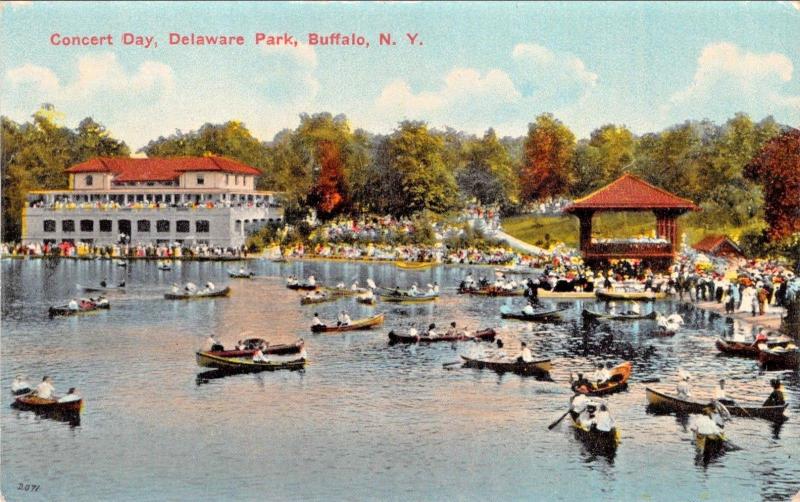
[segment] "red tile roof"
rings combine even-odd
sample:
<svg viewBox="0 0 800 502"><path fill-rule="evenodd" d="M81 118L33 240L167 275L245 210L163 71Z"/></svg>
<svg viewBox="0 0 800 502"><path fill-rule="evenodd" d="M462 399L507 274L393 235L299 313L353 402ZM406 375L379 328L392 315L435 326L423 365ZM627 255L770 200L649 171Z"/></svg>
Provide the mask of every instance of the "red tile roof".
<svg viewBox="0 0 800 502"><path fill-rule="evenodd" d="M571 205L564 209L565 212L573 212L583 210L635 210L668 209L698 210L697 206L688 200L677 196L665 190L656 187L631 174L627 173L617 180L585 197L574 201Z"/></svg>
<svg viewBox="0 0 800 502"><path fill-rule="evenodd" d="M217 171L227 173L259 176L261 172L255 168L224 157L209 156L205 157L147 158L142 159L119 157L115 158L97 157L71 167L65 171L70 174L81 173L95 173L102 172L115 174L113 182L159 181L177 180L182 172L197 171Z"/></svg>
<svg viewBox="0 0 800 502"><path fill-rule="evenodd" d="M731 248L740 254L743 254L741 250L730 238L725 235L710 235L707 236L697 243L693 245L693 248L701 252L713 254L719 252L722 245L727 243Z"/></svg>

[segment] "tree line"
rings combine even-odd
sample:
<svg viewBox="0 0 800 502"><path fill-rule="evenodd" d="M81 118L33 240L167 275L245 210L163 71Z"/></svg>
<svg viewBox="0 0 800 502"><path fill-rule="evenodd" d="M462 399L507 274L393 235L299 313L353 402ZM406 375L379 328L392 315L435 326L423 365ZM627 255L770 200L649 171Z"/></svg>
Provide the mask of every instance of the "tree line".
<svg viewBox="0 0 800 502"><path fill-rule="evenodd" d="M344 115L302 114L297 128L280 131L271 141L260 141L239 121L205 125L194 131L177 133L150 141L141 151L151 157L221 155L236 159L263 171L257 188L284 192L288 218L304 215L308 207L314 207L321 218L368 213L411 215L427 210L441 214L458 209L470 201L499 205L508 215L520 211L525 204L552 197L578 198L606 185L628 171L651 183L696 202L703 208L702 217L717 224L742 225L756 218L766 218L774 240L800 230L800 150L797 146L798 130L777 123L771 116L757 122L741 112L720 126L708 120L684 122L659 132L637 136L624 126L607 123L592 132L589 138L578 140L568 127L549 113L536 117L523 137L500 137L490 128L481 137L452 129L436 130L419 121L402 121L390 135L380 135L352 127ZM27 190L66 188L65 168L94 156L129 156L128 145L110 136L103 126L86 117L75 130L58 125L53 108L47 105L33 115L33 120L20 125L3 116L3 240L19 239L19 211Z"/></svg>

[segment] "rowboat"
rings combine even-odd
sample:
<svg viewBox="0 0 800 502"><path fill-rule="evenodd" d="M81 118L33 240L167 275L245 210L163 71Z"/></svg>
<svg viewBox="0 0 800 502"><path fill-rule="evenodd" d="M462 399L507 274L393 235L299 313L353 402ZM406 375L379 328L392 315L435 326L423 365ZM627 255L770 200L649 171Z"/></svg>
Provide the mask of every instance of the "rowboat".
<svg viewBox="0 0 800 502"><path fill-rule="evenodd" d="M627 383L632 371L632 362L626 361L609 370L611 376L608 381L604 382L599 385L593 384L589 388L585 385L578 387L573 386L573 391L590 396L601 396L610 394L627 388Z"/></svg>
<svg viewBox="0 0 800 502"><path fill-rule="evenodd" d="M666 293L649 291L619 291L599 290L594 293L598 299L605 300L616 300L639 301L653 301L651 300L666 298Z"/></svg>
<svg viewBox="0 0 800 502"><path fill-rule="evenodd" d="M174 300L189 300L210 298L221 297L226 297L230 295L230 287L225 287L223 289L205 293L186 294L180 293L182 294L166 293L164 296L165 299Z"/></svg>
<svg viewBox="0 0 800 502"><path fill-rule="evenodd" d="M523 296L525 292L525 288L520 288L509 290L492 286L478 289L468 288L460 288L458 291L459 294L467 294L479 296L504 297L519 296Z"/></svg>
<svg viewBox="0 0 800 502"><path fill-rule="evenodd" d="M709 402L704 402L684 400L677 397L668 395L650 388L646 388L646 395L649 405L651 411L658 412L665 412L683 414L698 414L702 413L704 408L708 406ZM784 419L784 412L788 404L777 406L753 406L727 405L725 405L731 415L740 417L759 418L775 421L780 421Z"/></svg>
<svg viewBox="0 0 800 502"><path fill-rule="evenodd" d="M301 305L316 304L334 300L336 298L326 295L322 295L318 296L305 296L300 299Z"/></svg>
<svg viewBox="0 0 800 502"><path fill-rule="evenodd" d="M494 268L495 272L506 274L519 275L529 275L537 272L541 272L541 269L537 269L532 267L504 267L502 268Z"/></svg>
<svg viewBox="0 0 800 502"><path fill-rule="evenodd" d="M354 296L360 294L366 293L368 290L364 288L358 288L354 289L348 288L324 288L325 293L333 297L343 297Z"/></svg>
<svg viewBox="0 0 800 502"><path fill-rule="evenodd" d="M759 363L765 366L769 366L784 369L795 369L800 367L800 350L792 344L785 347L776 347L759 351L758 356Z"/></svg>
<svg viewBox="0 0 800 502"><path fill-rule="evenodd" d="M724 434L715 434L707 435L695 433L695 442L698 453L702 458L705 463L707 463L713 458L724 452L727 440Z"/></svg>
<svg viewBox="0 0 800 502"><path fill-rule="evenodd" d="M296 290L305 290L309 291L317 289L319 286L315 285L301 284L288 284L285 286L289 289Z"/></svg>
<svg viewBox="0 0 800 502"><path fill-rule="evenodd" d="M484 360L473 359L462 355L463 365L464 367L480 369L489 369L498 372L510 372L521 375L538 375L540 376L548 374L552 367L551 359L546 359L529 362L510 361Z"/></svg>
<svg viewBox="0 0 800 502"><path fill-rule="evenodd" d="M124 281L117 286L101 286L103 285L95 286L83 286L80 284L76 284L76 288L83 291L88 292L119 292L124 293L126 287Z"/></svg>
<svg viewBox="0 0 800 502"><path fill-rule="evenodd" d="M388 302L418 303L423 302L433 301L440 297L438 293L436 293L431 295L423 294L412 296L404 293L399 295L389 294L381 294L380 296L381 300Z"/></svg>
<svg viewBox="0 0 800 502"><path fill-rule="evenodd" d="M358 320L355 321L350 324L343 326L330 326L316 325L311 327L311 332L341 332L359 330L370 329L375 326L383 324L385 315L382 312L371 317Z"/></svg>
<svg viewBox="0 0 800 502"><path fill-rule="evenodd" d="M572 425L576 435L581 442L593 453L605 455L613 455L620 441L620 431L615 427L608 431L601 431L589 428L578 420L578 415L574 412L569 412L572 419Z"/></svg>
<svg viewBox="0 0 800 502"><path fill-rule="evenodd" d="M168 271L172 270L172 265L170 262L164 261L165 262L159 261L157 265L157 269L161 271Z"/></svg>
<svg viewBox="0 0 800 502"><path fill-rule="evenodd" d="M247 350L203 351L198 351L196 355L197 365L204 367L216 367L216 358L252 358L257 349L249 349ZM285 344L269 345L261 352L265 354L283 355L300 353L304 346L304 342L302 339L297 342L290 344Z"/></svg>
<svg viewBox="0 0 800 502"><path fill-rule="evenodd" d="M503 306L501 309L501 318L528 321L533 321L554 320L560 318L560 313L568 309L566 308L562 308L538 312L534 312L533 314L528 314L521 312L511 312Z"/></svg>
<svg viewBox="0 0 800 502"><path fill-rule="evenodd" d="M590 299L595 298L595 292L574 291L560 292L556 292L540 289L539 289L537 293L538 298L551 299Z"/></svg>
<svg viewBox="0 0 800 502"><path fill-rule="evenodd" d="M47 399L29 394L16 397L15 402L17 408L46 413L79 413L83 407L83 399L61 403L54 399Z"/></svg>
<svg viewBox="0 0 800 502"><path fill-rule="evenodd" d="M662 328L660 329L654 330L649 333L650 336L659 337L671 337L675 335L676 333L675 331L669 330Z"/></svg>
<svg viewBox="0 0 800 502"><path fill-rule="evenodd" d="M584 317L612 320L641 320L648 319L653 320L657 318L657 313L654 311L648 314L612 314L593 311L587 309L583 309L582 314Z"/></svg>
<svg viewBox="0 0 800 502"><path fill-rule="evenodd" d="M735 341L727 341L722 339L718 339L714 342L717 348L720 352L731 355L746 357L757 358L760 351L757 346L752 343L739 342ZM767 340L767 346L771 348L779 347L783 347L793 342L790 340Z"/></svg>
<svg viewBox="0 0 800 502"><path fill-rule="evenodd" d="M471 335L466 335L463 333L451 336L444 335L435 337L431 337L423 335L406 335L395 333L393 330L388 333L390 344L401 343L429 343L455 341L480 340L493 340L496 335L495 330L489 328L484 330L478 331Z"/></svg>
<svg viewBox="0 0 800 502"><path fill-rule="evenodd" d="M361 304L370 305L374 305L378 302L377 301L374 296L368 297L362 297L360 296L356 298L356 301Z"/></svg>
<svg viewBox="0 0 800 502"><path fill-rule="evenodd" d="M420 270L429 268L434 266L437 264L434 262L417 262L399 261L395 261L394 264L397 268L412 270Z"/></svg>
<svg viewBox="0 0 800 502"><path fill-rule="evenodd" d="M100 310L106 310L110 309L110 305L107 301L102 303L96 303L91 306L81 307L81 306L76 310L70 309L68 305L54 306L49 308L48 312L49 318L60 316L68 316L92 312Z"/></svg>
<svg viewBox="0 0 800 502"><path fill-rule="evenodd" d="M254 362L251 357L224 357L216 356L208 353L198 352L196 354L197 364L204 367L211 367L216 368L221 371L233 373L243 373L267 371L286 369L292 370L301 369L306 365L306 359L302 358L290 360L279 360L264 362Z"/></svg>
<svg viewBox="0 0 800 502"><path fill-rule="evenodd" d="M228 274L230 278L251 279L252 279L255 275L253 271L240 272L228 271Z"/></svg>

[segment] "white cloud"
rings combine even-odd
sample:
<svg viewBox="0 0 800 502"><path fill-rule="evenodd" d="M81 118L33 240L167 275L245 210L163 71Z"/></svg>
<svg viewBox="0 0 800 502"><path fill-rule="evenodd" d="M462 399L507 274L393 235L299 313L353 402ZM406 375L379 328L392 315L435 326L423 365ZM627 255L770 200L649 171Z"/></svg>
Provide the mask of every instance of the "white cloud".
<svg viewBox="0 0 800 502"><path fill-rule="evenodd" d="M598 75L588 70L584 62L579 58L569 53L556 52L537 44L518 44L513 49L512 56L515 66L517 80L524 86L529 86L531 95L543 94L550 96L556 93L564 93L566 89L571 93L583 94L596 85L598 80Z"/></svg>
<svg viewBox="0 0 800 502"><path fill-rule="evenodd" d="M7 72L7 80L14 86L32 85L37 91L48 94L57 92L60 87L59 79L51 69L44 67L31 64L25 64L25 65L12 69Z"/></svg>
<svg viewBox="0 0 800 502"><path fill-rule="evenodd" d="M728 42L719 42L705 46L698 58L697 67L692 82L685 88L671 95L668 103L661 110L668 113L672 112L687 116L694 116L706 109L710 115L731 113L742 109L755 114L767 114L776 112L776 108L788 108L800 113L800 97L784 93L783 87L793 79L793 63L786 55L779 53L757 53L748 51Z"/></svg>
<svg viewBox="0 0 800 502"><path fill-rule="evenodd" d="M300 104L309 103L315 99L320 89L320 85L315 73L318 63L317 53L312 46L300 43L296 46L262 46L265 57L265 71L260 81L265 87L266 97L270 100L278 101L285 104Z"/></svg>
<svg viewBox="0 0 800 502"><path fill-rule="evenodd" d="M37 65L27 64L7 71L6 77L11 86L15 88L33 84L35 90L41 93L40 98L70 101L88 98L99 93L113 92L126 94L158 89L169 91L174 88L174 79L172 69L163 63L152 61L144 61L135 72L128 72L119 62L115 53L106 52L79 57L77 63L77 79L66 85L62 85L59 79L51 69Z"/></svg>

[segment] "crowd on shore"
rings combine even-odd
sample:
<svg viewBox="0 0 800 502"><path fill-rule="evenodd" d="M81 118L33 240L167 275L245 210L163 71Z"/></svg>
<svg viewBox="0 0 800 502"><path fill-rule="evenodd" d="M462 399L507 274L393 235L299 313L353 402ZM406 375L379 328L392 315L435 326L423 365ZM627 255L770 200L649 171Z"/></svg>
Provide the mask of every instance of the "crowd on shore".
<svg viewBox="0 0 800 502"><path fill-rule="evenodd" d="M128 244L96 245L80 242L76 243L66 242L55 244L37 242L28 244L10 243L0 244L0 255L7 257L38 257L95 258L140 258L169 259L218 258L222 259L247 258L249 253L245 247L232 247L226 248L203 245L188 245L176 243L168 244L142 244L134 245Z"/></svg>

